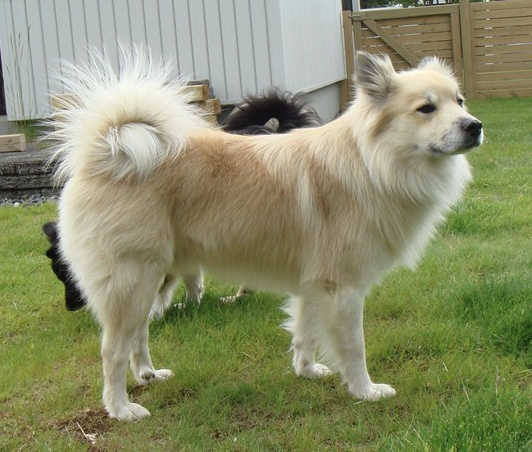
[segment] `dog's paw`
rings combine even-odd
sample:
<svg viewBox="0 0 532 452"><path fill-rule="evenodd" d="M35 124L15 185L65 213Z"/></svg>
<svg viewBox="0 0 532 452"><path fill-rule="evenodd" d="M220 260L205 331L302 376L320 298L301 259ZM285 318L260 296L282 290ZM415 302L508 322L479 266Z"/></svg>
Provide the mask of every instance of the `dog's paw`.
<svg viewBox="0 0 532 452"><path fill-rule="evenodd" d="M372 401L376 401L382 398L386 398L395 396L396 392L394 388L389 385L385 384L379 384L371 383L361 390L357 390L351 391L356 398L363 400Z"/></svg>
<svg viewBox="0 0 532 452"><path fill-rule="evenodd" d="M126 402L125 404L112 408L106 407L109 417L114 419L128 421L132 421L139 420L146 417L150 415L150 413L147 409L140 405L135 403L130 402Z"/></svg>
<svg viewBox="0 0 532 452"><path fill-rule="evenodd" d="M332 372L329 368L324 365L317 363L310 363L300 366L296 370L296 374L303 377L310 378L320 378L325 377L332 374Z"/></svg>
<svg viewBox="0 0 532 452"><path fill-rule="evenodd" d="M224 304L232 304L236 302L238 298L236 295L232 295L234 296L229 296L223 297L219 300Z"/></svg>
<svg viewBox="0 0 532 452"><path fill-rule="evenodd" d="M136 379L139 385L147 385L157 381L167 380L173 376L173 372L168 369L161 369L157 370L146 368L141 370L138 375Z"/></svg>

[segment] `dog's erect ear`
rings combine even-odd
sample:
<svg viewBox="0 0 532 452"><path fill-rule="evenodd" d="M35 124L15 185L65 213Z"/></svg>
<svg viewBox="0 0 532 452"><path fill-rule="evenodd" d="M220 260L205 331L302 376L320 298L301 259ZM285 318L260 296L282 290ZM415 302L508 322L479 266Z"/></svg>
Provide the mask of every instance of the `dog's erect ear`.
<svg viewBox="0 0 532 452"><path fill-rule="evenodd" d="M57 223L55 222L48 222L42 226L42 229L45 235L47 236L51 243L53 243L57 241Z"/></svg>
<svg viewBox="0 0 532 452"><path fill-rule="evenodd" d="M419 63L417 67L419 69L426 69L435 71L439 72L448 77L453 77L454 73L452 68L442 60L434 56L430 56L428 57L424 57Z"/></svg>
<svg viewBox="0 0 532 452"><path fill-rule="evenodd" d="M363 91L375 100L379 102L385 102L394 87L394 78L396 73L388 56L377 56L364 52L358 52L356 56L355 73L355 81L357 88Z"/></svg>

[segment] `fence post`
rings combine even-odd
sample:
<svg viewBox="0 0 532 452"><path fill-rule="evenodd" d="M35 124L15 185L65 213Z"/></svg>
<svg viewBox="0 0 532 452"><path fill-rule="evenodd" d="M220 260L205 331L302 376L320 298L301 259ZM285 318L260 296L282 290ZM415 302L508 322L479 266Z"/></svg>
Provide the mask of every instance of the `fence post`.
<svg viewBox="0 0 532 452"><path fill-rule="evenodd" d="M353 96L353 82L352 78L354 73L354 42L352 16L351 11L343 11L343 21L342 19L343 27L346 74L346 79L341 83L340 90L340 102L341 112L345 111Z"/></svg>
<svg viewBox="0 0 532 452"><path fill-rule="evenodd" d="M462 49L464 73L463 75L464 83L464 89L466 97L473 99L477 97L476 86L474 74L473 59L473 25L471 19L471 8L468 0L460 0L460 18Z"/></svg>

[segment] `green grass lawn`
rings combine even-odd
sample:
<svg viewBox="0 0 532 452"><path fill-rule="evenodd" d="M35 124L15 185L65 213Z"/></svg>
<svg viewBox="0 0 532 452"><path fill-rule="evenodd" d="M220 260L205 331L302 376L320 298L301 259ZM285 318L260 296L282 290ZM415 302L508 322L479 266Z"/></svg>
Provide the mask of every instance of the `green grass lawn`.
<svg viewBox="0 0 532 452"><path fill-rule="evenodd" d="M151 411L152 416L140 422L122 423L107 419L101 407L101 370L98 329L88 311L66 312L61 284L55 279L44 253L48 245L40 226L56 216L54 203L36 207L0 207L0 249L3 257L0 269L0 451L324 451L532 451L532 99L471 101L470 110L485 123L486 143L470 155L475 178L462 203L456 208L429 247L417 271L398 270L373 291L366 307L366 335L369 372L375 380L393 384L399 395L376 403L359 403L348 395L337 375L321 380L300 379L291 372L290 336L278 326L283 321L282 298L264 293L255 294L233 305L222 305L218 299L236 288L209 278L201 308L172 309L165 318L151 324L151 352L156 366L171 368L176 374L171 380L145 389L136 388L130 378L131 397ZM183 291L176 293L176 303L183 298Z"/></svg>

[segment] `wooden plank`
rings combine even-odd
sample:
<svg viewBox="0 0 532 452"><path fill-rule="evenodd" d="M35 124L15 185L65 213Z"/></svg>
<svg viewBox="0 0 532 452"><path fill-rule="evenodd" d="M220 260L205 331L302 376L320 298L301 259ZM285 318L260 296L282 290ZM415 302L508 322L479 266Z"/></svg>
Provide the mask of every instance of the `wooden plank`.
<svg viewBox="0 0 532 452"><path fill-rule="evenodd" d="M453 68L456 76L460 82L461 86L462 86L461 90L464 91L464 81L463 79L464 75L463 73L462 56L461 37L459 11L451 13L451 36L452 56Z"/></svg>
<svg viewBox="0 0 532 452"><path fill-rule="evenodd" d="M201 111L200 113L203 115L219 115L221 112L221 105L219 99L207 99L209 100L198 102L194 102L194 105L198 107Z"/></svg>
<svg viewBox="0 0 532 452"><path fill-rule="evenodd" d="M412 53L416 59L418 58L417 53L431 53L437 51L445 50L452 51L452 44L450 40L444 41L426 42L422 43L418 43L414 44L415 52Z"/></svg>
<svg viewBox="0 0 532 452"><path fill-rule="evenodd" d="M501 90L497 90L479 91L477 95L477 99L481 99L493 97L500 97L498 98L507 97L532 97L532 89L517 89L519 90L511 89Z"/></svg>
<svg viewBox="0 0 532 452"><path fill-rule="evenodd" d="M515 35L511 33L504 36L489 37L479 38L475 39L475 47L482 47L486 46L490 47L494 46L512 44L527 44L532 43L532 35L525 35L527 36L519 35Z"/></svg>
<svg viewBox="0 0 532 452"><path fill-rule="evenodd" d="M21 133L16 134L0 135L0 152L4 152L23 151L26 149L26 144L25 135Z"/></svg>
<svg viewBox="0 0 532 452"><path fill-rule="evenodd" d="M395 8L375 10L367 10L360 12L353 12L353 20L360 20L369 19L374 20L395 18L418 17L449 14L458 9L458 5L452 5L446 5L425 7L407 8Z"/></svg>
<svg viewBox="0 0 532 452"><path fill-rule="evenodd" d="M477 89L482 90L486 88L491 89L511 89L515 90L524 89L532 89L532 80L501 80L499 81L489 81L481 83L477 83Z"/></svg>
<svg viewBox="0 0 532 452"><path fill-rule="evenodd" d="M475 73L486 73L497 72L512 73L515 71L521 71L532 70L532 54L529 58L529 61L522 61L515 63L493 63L487 64L477 63L475 66Z"/></svg>
<svg viewBox="0 0 532 452"><path fill-rule="evenodd" d="M440 23L426 24L411 24L400 26L388 26L381 22L379 22L382 28L386 29L390 34L395 35L411 35L419 34L423 35L425 34L432 33L449 32L451 28L448 20Z"/></svg>
<svg viewBox="0 0 532 452"><path fill-rule="evenodd" d="M189 101L191 102L206 101L209 97L209 89L208 85L204 84L191 84L183 88L184 92L189 96Z"/></svg>
<svg viewBox="0 0 532 452"><path fill-rule="evenodd" d="M517 26L529 25L532 20L530 16L525 17L517 17L508 19L486 20L477 20L473 17L472 25L474 29L490 29L505 28Z"/></svg>
<svg viewBox="0 0 532 452"><path fill-rule="evenodd" d="M465 96L471 99L476 98L476 92L475 79L473 69L473 59L472 46L473 44L471 22L471 14L470 5L467 0L460 0L459 6L460 16L460 25L462 40L463 66L464 68L464 92Z"/></svg>
<svg viewBox="0 0 532 452"><path fill-rule="evenodd" d="M379 35L383 41L387 44L394 50L406 61L414 68L417 64L417 58L405 47L398 41L390 35L383 29L373 20L365 20L364 23L367 27L371 29L374 33Z"/></svg>
<svg viewBox="0 0 532 452"><path fill-rule="evenodd" d="M437 14L432 16L410 17L406 17L394 19L386 18L377 18L371 17L371 11L368 11L368 17L364 18L378 20L383 28L390 27L400 29L407 29L412 27L425 26L436 26L449 23L448 15Z"/></svg>
<svg viewBox="0 0 532 452"><path fill-rule="evenodd" d="M206 115L201 117L209 123L215 125L218 123L216 115Z"/></svg>
<svg viewBox="0 0 532 452"><path fill-rule="evenodd" d="M522 54L518 53L512 54L502 54L498 54L486 55L479 55L475 57L475 64L496 64L503 65L509 63L518 63L532 61L532 54Z"/></svg>
<svg viewBox="0 0 532 452"><path fill-rule="evenodd" d="M508 18L514 18L528 16L532 16L532 7L529 2L528 7L519 9L510 9L491 11L478 11L474 13L476 20L491 20L495 21L499 19Z"/></svg>
<svg viewBox="0 0 532 452"><path fill-rule="evenodd" d="M402 35L393 35L398 41L404 44L409 43L424 43L428 42L449 41L451 40L451 35L450 31L440 33L420 34L412 35L414 34Z"/></svg>
<svg viewBox="0 0 532 452"><path fill-rule="evenodd" d="M487 53L495 55L512 54L517 54L521 55L523 54L532 53L532 44L509 45L497 45L486 47L478 47L474 48L473 53L474 55L483 56Z"/></svg>
<svg viewBox="0 0 532 452"><path fill-rule="evenodd" d="M477 73L476 76L478 84L487 83L491 83L495 84L499 82L508 81L516 82L526 80L528 84L527 86L532 87L532 70L526 70L522 71L497 72L481 73Z"/></svg>
<svg viewBox="0 0 532 452"><path fill-rule="evenodd" d="M344 48L347 78L340 83L340 108L342 112L345 111L352 100L354 96L353 80L354 70L355 51L354 42L353 24L350 11L344 11L343 14L342 20L344 43Z"/></svg>
<svg viewBox="0 0 532 452"><path fill-rule="evenodd" d="M532 40L532 19L529 19L526 26L518 26L514 24L510 27L490 28L475 29L473 33L475 39L479 38L492 37L512 35L517 36L528 36L529 40Z"/></svg>
<svg viewBox="0 0 532 452"><path fill-rule="evenodd" d="M472 3L472 11L476 13L478 11L492 10L517 9L522 8L526 8L530 6L530 0L507 0L503 1L499 1L486 3Z"/></svg>

